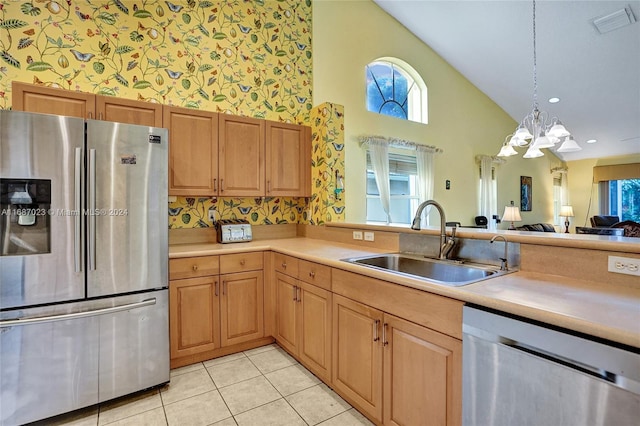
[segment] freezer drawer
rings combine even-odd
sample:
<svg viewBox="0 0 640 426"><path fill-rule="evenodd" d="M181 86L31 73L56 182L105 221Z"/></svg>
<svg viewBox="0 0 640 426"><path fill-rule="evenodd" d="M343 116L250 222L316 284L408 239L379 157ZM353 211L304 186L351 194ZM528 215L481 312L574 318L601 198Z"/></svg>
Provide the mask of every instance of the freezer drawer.
<svg viewBox="0 0 640 426"><path fill-rule="evenodd" d="M75 319L51 321L4 327L0 326L0 425L5 426L18 425L33 421L94 404L98 402L98 378L99 318L94 316ZM49 308L31 309L18 312L25 317L39 317L65 315L75 311L81 307L76 304ZM13 317L3 312L3 320Z"/></svg>
<svg viewBox="0 0 640 426"><path fill-rule="evenodd" d="M150 300L156 300L153 304L100 317L100 350L99 401L102 402L143 389L169 382L169 370L168 289L113 299L114 307L129 304L140 304Z"/></svg>
<svg viewBox="0 0 640 426"><path fill-rule="evenodd" d="M19 425L88 406L169 381L168 306L168 289L158 291L50 307L0 313L0 426Z"/></svg>

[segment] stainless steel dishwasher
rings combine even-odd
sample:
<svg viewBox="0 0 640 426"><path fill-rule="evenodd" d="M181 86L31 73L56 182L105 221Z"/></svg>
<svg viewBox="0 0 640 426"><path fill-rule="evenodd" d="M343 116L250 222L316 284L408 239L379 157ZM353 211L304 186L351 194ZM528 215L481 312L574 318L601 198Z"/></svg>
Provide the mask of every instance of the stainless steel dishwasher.
<svg viewBox="0 0 640 426"><path fill-rule="evenodd" d="M637 426L640 421L640 350L569 332L532 321L465 305L463 309L463 425L492 426L558 426L565 425L588 426L604 425L617 426Z"/></svg>

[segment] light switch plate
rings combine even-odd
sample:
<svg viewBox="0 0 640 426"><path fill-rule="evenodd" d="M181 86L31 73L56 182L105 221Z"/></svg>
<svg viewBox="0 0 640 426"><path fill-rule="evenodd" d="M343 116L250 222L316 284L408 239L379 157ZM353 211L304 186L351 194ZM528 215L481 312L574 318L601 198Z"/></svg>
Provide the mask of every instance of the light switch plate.
<svg viewBox="0 0 640 426"><path fill-rule="evenodd" d="M640 276L640 259L631 258L616 256L608 256L608 272L632 275L636 276Z"/></svg>

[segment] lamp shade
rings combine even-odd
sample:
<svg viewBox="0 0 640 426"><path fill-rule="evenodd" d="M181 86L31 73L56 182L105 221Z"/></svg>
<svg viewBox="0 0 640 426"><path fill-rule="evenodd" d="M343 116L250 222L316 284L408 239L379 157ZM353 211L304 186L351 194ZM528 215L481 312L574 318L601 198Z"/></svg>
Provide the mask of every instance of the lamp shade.
<svg viewBox="0 0 640 426"><path fill-rule="evenodd" d="M561 210L560 211L559 216L564 217L574 217L574 213L572 207L573 206L566 205L565 206L561 206Z"/></svg>
<svg viewBox="0 0 640 426"><path fill-rule="evenodd" d="M579 151L582 149L576 142L573 138L569 137L568 137L557 150L557 152L572 152Z"/></svg>
<svg viewBox="0 0 640 426"><path fill-rule="evenodd" d="M520 221L522 220L520 215L519 208L516 206L505 206L505 210L504 211L502 220L507 221L513 222L516 221Z"/></svg>

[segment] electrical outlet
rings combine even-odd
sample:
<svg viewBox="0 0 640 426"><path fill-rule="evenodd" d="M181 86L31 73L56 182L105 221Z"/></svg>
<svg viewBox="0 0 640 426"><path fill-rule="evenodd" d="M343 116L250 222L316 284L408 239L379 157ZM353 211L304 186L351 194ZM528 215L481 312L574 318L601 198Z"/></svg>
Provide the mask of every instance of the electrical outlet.
<svg viewBox="0 0 640 426"><path fill-rule="evenodd" d="M215 216L216 210L212 208L208 210L208 218L211 223L215 223Z"/></svg>
<svg viewBox="0 0 640 426"><path fill-rule="evenodd" d="M367 241L374 241L374 233L372 232L364 232L364 240Z"/></svg>
<svg viewBox="0 0 640 426"><path fill-rule="evenodd" d="M617 256L608 256L608 270L609 272L639 276L640 276L640 259L633 258L629 258Z"/></svg>
<svg viewBox="0 0 640 426"><path fill-rule="evenodd" d="M356 240L362 240L363 238L363 233L360 231L353 231L353 239Z"/></svg>

